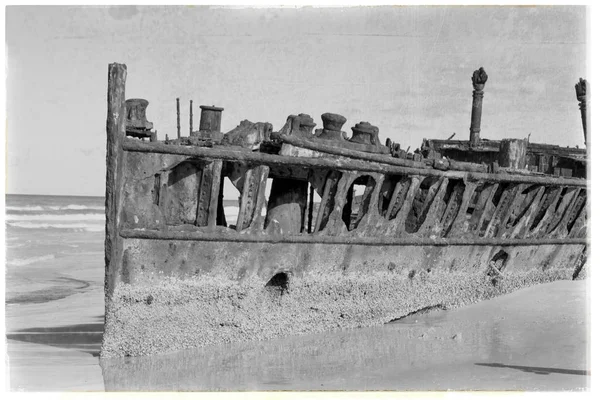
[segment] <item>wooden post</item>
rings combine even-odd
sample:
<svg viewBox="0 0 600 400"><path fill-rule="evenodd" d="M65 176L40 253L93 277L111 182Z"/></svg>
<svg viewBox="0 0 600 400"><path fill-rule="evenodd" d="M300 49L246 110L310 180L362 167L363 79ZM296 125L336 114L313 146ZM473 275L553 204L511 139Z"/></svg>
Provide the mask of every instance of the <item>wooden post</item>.
<svg viewBox="0 0 600 400"><path fill-rule="evenodd" d="M123 64L114 63L109 65L108 72L107 110L107 119L106 126L107 138L105 210L106 215L105 236L105 297L109 298L111 296L120 274L121 262L121 240L119 236L119 222L121 203L122 172L123 154L122 144L126 133L125 121L126 117L125 94L125 86L127 74L127 67Z"/></svg>
<svg viewBox="0 0 600 400"><path fill-rule="evenodd" d="M479 143L480 137L480 131L483 97L483 90L488 77L482 66L479 70L474 71L472 78L473 89L473 96L471 120L470 133L470 145L475 146Z"/></svg>

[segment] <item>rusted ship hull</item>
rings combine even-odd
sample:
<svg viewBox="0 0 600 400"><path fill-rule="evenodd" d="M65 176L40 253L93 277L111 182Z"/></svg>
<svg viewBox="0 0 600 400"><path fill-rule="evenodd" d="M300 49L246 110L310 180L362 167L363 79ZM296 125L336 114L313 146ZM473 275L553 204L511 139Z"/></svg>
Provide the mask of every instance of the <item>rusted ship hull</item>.
<svg viewBox="0 0 600 400"><path fill-rule="evenodd" d="M231 146L184 146L126 138L125 67L114 63L109 69L109 94L107 174L106 321L102 352L104 357L141 355L219 343L380 324L425 308L459 306L541 282L582 277L587 235L586 179L481 171L478 165L454 163L456 169L434 168L419 160L381 158L378 147L367 155L344 149L334 158L328 145L292 136L279 138L287 147L274 155ZM240 190L240 212L235 225L228 225L223 213L223 180L230 179ZM365 187L361 198L352 198L355 184ZM313 206L313 190L322 200ZM267 197L269 179L273 184Z"/></svg>

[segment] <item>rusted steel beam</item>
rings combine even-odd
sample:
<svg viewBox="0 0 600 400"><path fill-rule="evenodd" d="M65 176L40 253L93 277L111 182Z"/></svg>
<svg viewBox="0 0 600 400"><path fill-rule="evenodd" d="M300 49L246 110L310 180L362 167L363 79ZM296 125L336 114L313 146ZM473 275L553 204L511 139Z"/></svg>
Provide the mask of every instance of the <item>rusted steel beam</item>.
<svg viewBox="0 0 600 400"><path fill-rule="evenodd" d="M406 235L406 221L410 211L412 210L412 207L415 196L424 178L420 176L412 176L410 184L405 199L401 205L401 207L398 212L395 219L396 233L398 235Z"/></svg>
<svg viewBox="0 0 600 400"><path fill-rule="evenodd" d="M333 146L322 143L318 143L300 138L290 135L276 135L275 133L271 136L279 139L283 142L291 145L321 152L329 154L370 161L374 161L379 163L418 168L425 168L425 163L416 161L394 158L389 155L385 155L370 153Z"/></svg>
<svg viewBox="0 0 600 400"><path fill-rule="evenodd" d="M110 296L118 279L118 275L121 267L121 241L118 234L121 203L121 197L123 182L123 152L122 143L126 135L125 116L125 86L127 74L127 67L123 64L114 63L109 65L108 73L107 110L106 130L107 136L107 156L105 206L106 223L105 246L105 280L106 296Z"/></svg>
<svg viewBox="0 0 600 400"><path fill-rule="evenodd" d="M558 185L578 187L585 187L588 183L586 179L512 174L494 174L460 171L442 171L431 168L423 169L390 165L383 165L379 163L347 159L290 157L278 155L216 147L210 148L170 145L161 143L143 142L131 139L123 141L123 149L128 151L163 154L181 155L205 159L221 159L227 161L234 161L252 164L282 165L312 168L326 168L338 170L373 172L385 174L400 175L440 176L452 179L464 179L468 181L485 180L493 182L534 183L549 185Z"/></svg>
<svg viewBox="0 0 600 400"><path fill-rule="evenodd" d="M458 236L463 234L468 231L469 225L469 221L467 217L467 211L471 203L473 195L479 184L476 182L467 182L463 192L460 206L453 221L452 220L448 221L447 225L443 225L446 232L446 236ZM471 218L474 216L471 213Z"/></svg>
<svg viewBox="0 0 600 400"><path fill-rule="evenodd" d="M470 227L475 229L470 229L476 236L480 236L481 232L488 226L484 224L491 222L491 217L495 211L495 207L493 203L493 199L497 190L500 186L498 182L482 190L479 201L471 218L474 223L470 223Z"/></svg>
<svg viewBox="0 0 600 400"><path fill-rule="evenodd" d="M447 204L440 219L435 228L436 232L439 229L441 235L446 236L449 232L453 223L456 219L465 202L463 200L465 190L465 186L461 185L455 185L453 189Z"/></svg>
<svg viewBox="0 0 600 400"><path fill-rule="evenodd" d="M236 229L238 232L248 227L247 225L251 221L252 214L254 207L254 197L253 193L254 189L252 184L254 179L253 174L253 169L250 168L245 172L243 188L236 226Z"/></svg>
<svg viewBox="0 0 600 400"><path fill-rule="evenodd" d="M499 202L485 231L484 237L489 238L495 238L499 230L505 223L507 219L514 200L517 195L522 189L521 185L508 186L501 195Z"/></svg>
<svg viewBox="0 0 600 400"><path fill-rule="evenodd" d="M539 187L536 193L534 198L527 208L522 214L523 214L513 227L508 233L510 238L520 238L524 236L529 230L533 222L535 216L538 211L541 204L542 199L546 189L545 187Z"/></svg>
<svg viewBox="0 0 600 400"><path fill-rule="evenodd" d="M216 160L206 164L198 173L200 180L198 191L197 203L196 224L198 226L207 226L209 219L209 211L211 203L211 195L213 184L212 180L213 170Z"/></svg>
<svg viewBox="0 0 600 400"><path fill-rule="evenodd" d="M259 185L255 204L255 212L250 225L252 230L258 231L262 230L265 224L265 217L262 213L263 208L265 207L266 201L266 189L269 173L269 166L260 166L255 173L259 175L256 179Z"/></svg>
<svg viewBox="0 0 600 400"><path fill-rule="evenodd" d="M221 175L222 167L222 160L214 160L212 169L211 186L210 202L208 220L208 226L213 227L218 225L217 217L219 204L221 200L220 197L220 192L222 185L222 179Z"/></svg>
<svg viewBox="0 0 600 400"><path fill-rule="evenodd" d="M295 146L317 151L324 153L356 159L371 161L399 166L404 166L416 168L426 168L432 164L431 159L426 162L422 162L403 159L391 157L390 155L377 154L367 153L360 151L331 146L326 144L310 141L290 135L279 135L278 138L285 143ZM483 172L487 172L487 167L479 164L449 160L448 165L450 169L461 171Z"/></svg>
<svg viewBox="0 0 600 400"><path fill-rule="evenodd" d="M435 191L431 190L428 194L428 197L424 206L425 207L419 219L421 223L418 229L418 233L426 235L430 233L432 229L440 218L440 212L443 212L442 207L443 200L445 196L449 181L448 179L442 179ZM431 195L433 191L435 193Z"/></svg>
<svg viewBox="0 0 600 400"><path fill-rule="evenodd" d="M317 232L321 230L325 227L328 218L334 206L335 195L337 190L337 186L341 176L339 173L333 172L327 176L325 186L318 211L317 216L315 223L314 231Z"/></svg>
<svg viewBox="0 0 600 400"><path fill-rule="evenodd" d="M569 209L573 201L576 199L577 195L581 189L575 188L569 188L560 201L560 204L556 206L554 210L553 217L550 221L543 233L545 235L550 235L558 226L568 212Z"/></svg>
<svg viewBox="0 0 600 400"><path fill-rule="evenodd" d="M312 184L310 186L309 198L308 215L307 229L308 233L312 233L313 210L314 208L314 188Z"/></svg>
<svg viewBox="0 0 600 400"><path fill-rule="evenodd" d="M555 208L563 190L563 187L558 187L556 188L551 188L546 190L548 193L544 195L543 201L539 211L536 215L534 222L530 228L530 230L525 233L524 238L536 238L542 236L547 226L554 217Z"/></svg>
<svg viewBox="0 0 600 400"><path fill-rule="evenodd" d="M585 199L579 196L581 189L576 189L571 200L569 202L567 207L562 213L562 217L553 229L549 233L549 237L565 237L569 234L567 227L568 223L570 222L572 213L575 211L579 211L582 204Z"/></svg>
<svg viewBox="0 0 600 400"><path fill-rule="evenodd" d="M233 230L221 233L201 231L194 232L188 231L161 231L125 229L120 231L120 236L127 239L163 240L240 242L255 243L291 243L341 245L400 246L526 246L553 245L586 245L588 242L587 238L576 238L554 239L547 238L531 239L504 239L482 238L445 238L433 239L417 237L407 237L399 238L385 237L381 238L350 236L297 235L286 236L276 235L250 235L238 234Z"/></svg>

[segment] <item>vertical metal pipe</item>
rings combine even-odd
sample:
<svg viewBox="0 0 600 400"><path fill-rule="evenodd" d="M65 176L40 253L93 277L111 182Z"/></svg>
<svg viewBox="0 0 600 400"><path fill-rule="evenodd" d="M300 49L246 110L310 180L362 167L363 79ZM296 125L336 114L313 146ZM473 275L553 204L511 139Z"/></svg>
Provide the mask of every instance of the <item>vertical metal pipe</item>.
<svg viewBox="0 0 600 400"><path fill-rule="evenodd" d="M578 83L575 85L576 95L579 102L579 107L580 109L583 128L584 138L584 142L587 147L587 98L589 94L588 86L588 82L584 79L580 78Z"/></svg>
<svg viewBox="0 0 600 400"><path fill-rule="evenodd" d="M193 126L193 100L190 100L189 120L189 136L192 136Z"/></svg>
<svg viewBox="0 0 600 400"><path fill-rule="evenodd" d="M177 118L177 136L178 140L181 136L180 131L180 100L178 97L176 100Z"/></svg>
<svg viewBox="0 0 600 400"><path fill-rule="evenodd" d="M488 77L482 66L479 70L474 71L472 78L473 89L473 96L471 120L470 133L470 145L475 146L479 143L480 137L480 131L483 97L483 90Z"/></svg>
<svg viewBox="0 0 600 400"><path fill-rule="evenodd" d="M308 211L308 224L307 229L308 233L312 233L312 221L313 217L314 199L314 188L311 183L310 188L309 202Z"/></svg>

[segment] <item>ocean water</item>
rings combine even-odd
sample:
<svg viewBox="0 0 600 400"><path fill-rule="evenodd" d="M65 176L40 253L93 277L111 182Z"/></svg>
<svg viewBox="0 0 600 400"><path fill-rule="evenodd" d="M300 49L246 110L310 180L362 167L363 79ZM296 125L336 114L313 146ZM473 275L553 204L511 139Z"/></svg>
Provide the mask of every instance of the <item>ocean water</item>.
<svg viewBox="0 0 600 400"><path fill-rule="evenodd" d="M10 195L6 196L5 220L6 234L6 303L11 304L44 302L76 293L90 286L102 285L104 276L104 256L105 212L104 197L58 196L34 195ZM229 224L235 224L238 211L237 200L225 200L226 219Z"/></svg>
<svg viewBox="0 0 600 400"><path fill-rule="evenodd" d="M92 285L100 285L103 275L104 207L104 197L45 196L33 195L7 195L5 215L6 239L6 304L11 304L43 302L64 297L82 290Z"/></svg>

